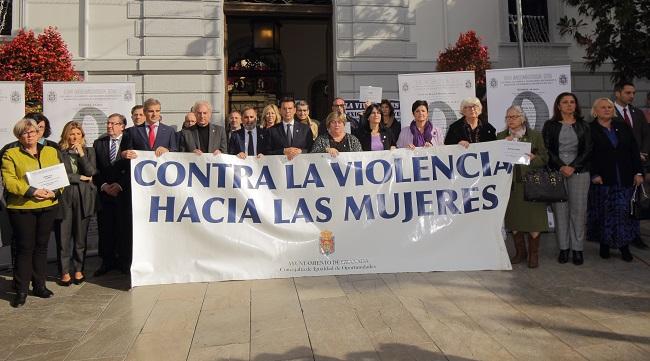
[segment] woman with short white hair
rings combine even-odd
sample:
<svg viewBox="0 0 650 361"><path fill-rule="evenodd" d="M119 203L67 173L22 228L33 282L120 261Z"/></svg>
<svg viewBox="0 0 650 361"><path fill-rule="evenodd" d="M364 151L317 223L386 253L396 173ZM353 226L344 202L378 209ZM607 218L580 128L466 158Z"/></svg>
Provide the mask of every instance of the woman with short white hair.
<svg viewBox="0 0 650 361"><path fill-rule="evenodd" d="M529 202L524 199L524 178L529 172L546 166L548 159L548 154L541 134L529 127L527 118L521 107L516 105L508 107L505 119L506 129L497 134L497 139L502 139L510 141L518 141L531 143L530 165L514 165L511 193L506 212L504 224L512 233L515 246L515 254L511 259L512 265L528 260L528 268L537 268L539 264L539 249L541 232L548 231L546 211L546 204L541 202ZM528 233L528 249L526 245L525 234Z"/></svg>
<svg viewBox="0 0 650 361"><path fill-rule="evenodd" d="M462 100L460 110L462 117L448 127L447 133L444 142L445 145L459 144L467 149L471 143L476 143L496 140L496 129L488 122L479 118L482 111L482 105L479 99L475 97L470 97Z"/></svg>

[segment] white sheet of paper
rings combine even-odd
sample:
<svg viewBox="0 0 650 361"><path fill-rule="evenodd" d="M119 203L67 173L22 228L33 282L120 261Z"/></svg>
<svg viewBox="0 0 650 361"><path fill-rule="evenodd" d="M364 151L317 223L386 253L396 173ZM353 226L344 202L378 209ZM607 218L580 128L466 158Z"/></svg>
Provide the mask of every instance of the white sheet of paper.
<svg viewBox="0 0 650 361"><path fill-rule="evenodd" d="M381 103L382 97L382 87L364 86L360 86L360 93L359 100L362 102L370 101L370 102L378 104Z"/></svg>
<svg viewBox="0 0 650 361"><path fill-rule="evenodd" d="M530 157L527 155L531 153L531 143L527 142L513 141L502 140L501 142L503 151L501 155L499 160L504 162L508 162L513 164L517 164L530 165Z"/></svg>
<svg viewBox="0 0 650 361"><path fill-rule="evenodd" d="M59 164L26 173L27 180L29 185L38 189L47 189L53 191L69 185L69 180L63 163L59 163Z"/></svg>

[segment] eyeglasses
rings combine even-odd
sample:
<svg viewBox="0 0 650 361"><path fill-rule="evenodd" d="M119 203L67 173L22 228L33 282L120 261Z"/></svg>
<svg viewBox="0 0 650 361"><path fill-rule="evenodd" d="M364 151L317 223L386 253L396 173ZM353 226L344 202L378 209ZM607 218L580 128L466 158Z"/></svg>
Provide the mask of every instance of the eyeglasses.
<svg viewBox="0 0 650 361"><path fill-rule="evenodd" d="M24 136L32 136L37 134L38 132L34 130L31 130L23 132L19 135Z"/></svg>
<svg viewBox="0 0 650 361"><path fill-rule="evenodd" d="M521 117L521 115L509 115L511 116L506 116L505 119L507 120L512 119L516 119Z"/></svg>
<svg viewBox="0 0 650 361"><path fill-rule="evenodd" d="M339 107L343 107L346 105L344 104L334 104L334 106Z"/></svg>
<svg viewBox="0 0 650 361"><path fill-rule="evenodd" d="M476 109L480 108L476 105L467 105L469 106L464 106L463 109L466 110L472 109Z"/></svg>

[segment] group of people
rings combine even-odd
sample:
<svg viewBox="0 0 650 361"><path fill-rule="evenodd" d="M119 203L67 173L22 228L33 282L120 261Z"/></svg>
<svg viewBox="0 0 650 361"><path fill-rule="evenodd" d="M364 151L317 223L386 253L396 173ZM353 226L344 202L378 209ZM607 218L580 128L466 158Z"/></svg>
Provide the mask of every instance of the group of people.
<svg viewBox="0 0 650 361"><path fill-rule="evenodd" d="M534 268L538 266L539 241L540 233L548 230L546 204L524 201L524 177L529 171L545 167L560 172L564 179L568 201L552 203L556 237L559 249L558 263L567 263L571 257L572 264L581 265L584 261L583 253L585 238L600 243L600 258L610 258L610 249L618 249L624 261L631 262L633 257L630 251L630 243L641 249L649 247L641 240L639 221L630 216L630 202L635 188L644 182L646 171L645 167L650 149L650 126L641 111L632 105L635 89L633 83L623 82L615 86L615 102L607 98L598 98L592 103L590 123L583 118L577 97L570 92L562 93L554 100L552 118L545 122L541 134L529 127L525 114L520 107L512 106L506 112L506 129L497 135L498 139L525 141L531 143L530 166L516 165L514 170L511 195L505 218L505 227L512 231L515 249L511 262L515 264L528 260L528 266ZM528 248L525 235L528 234Z"/></svg>
<svg viewBox="0 0 650 361"><path fill-rule="evenodd" d="M2 177L5 188L7 210L14 233L14 279L16 295L10 304L17 308L25 303L31 281L33 296L48 298L53 293L45 286L47 247L50 234L54 229L57 239L60 277L59 283L64 286L83 283L88 224L91 216L97 215L99 231L99 252L103 262L93 276L100 276L114 269L127 273L131 263L132 235L129 160L137 158L137 151L153 151L158 157L166 152L229 153L241 158L283 154L290 160L305 152L328 153L335 158L340 152L373 151L457 144L466 148L471 144L501 139L531 142L530 165L515 165L511 197L507 209L504 226L512 231L515 247L512 263L527 261L530 268L538 267L539 235L548 229L545 204L525 201L523 178L530 170L545 167L560 171L565 179L569 201L553 205L559 250L558 262L567 263L571 251L574 265L582 264L585 233L592 240L601 242L600 257L608 258L610 248L619 248L625 261L632 260L628 244L634 241L644 246L639 236L639 223L626 215L634 186L643 182L643 166L650 149L650 127L631 104L634 96L634 85L626 83L616 87L616 104L603 97L593 103L591 125L582 118L576 95L564 92L558 96L553 107L553 117L545 123L542 134L530 128L522 108L514 105L507 109L504 131L498 132L482 115L482 104L478 98L465 98L460 105L461 118L449 125L446 134L429 121L428 103L420 99L412 104L412 121L399 123L396 119L392 105L385 99L379 104L367 103L363 115L357 120L346 115L344 99L334 98L331 112L322 123L309 117L309 104L288 98L282 99L278 107L272 104L265 107L259 120L256 108L249 107L229 113L227 129L211 122L212 106L206 101L196 102L179 131L161 122L161 103L153 98L132 109L131 116L134 125L128 128L125 116L113 113L107 118L106 131L92 146L87 145L81 123L70 121L65 125L58 144L46 139L50 134L49 120L41 114L28 114L15 124L13 132L18 141L7 145L2 151ZM26 178L27 172L63 163L71 186L58 190L38 189L29 185ZM524 240L528 233L528 248Z"/></svg>

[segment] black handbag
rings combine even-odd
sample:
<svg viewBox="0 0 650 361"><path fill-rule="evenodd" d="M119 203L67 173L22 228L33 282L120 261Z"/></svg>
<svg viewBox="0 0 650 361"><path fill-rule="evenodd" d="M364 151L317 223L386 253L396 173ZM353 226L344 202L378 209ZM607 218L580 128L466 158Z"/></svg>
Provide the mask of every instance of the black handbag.
<svg viewBox="0 0 650 361"><path fill-rule="evenodd" d="M529 171L523 178L524 188L524 200L531 202L540 202L551 203L567 201L568 197L565 184L564 177L559 171L551 170L548 168L543 168Z"/></svg>
<svg viewBox="0 0 650 361"><path fill-rule="evenodd" d="M632 197L630 201L631 206L630 209L630 214L632 218L639 220L650 219L650 196L647 190L648 186L645 182L640 185L635 187Z"/></svg>

